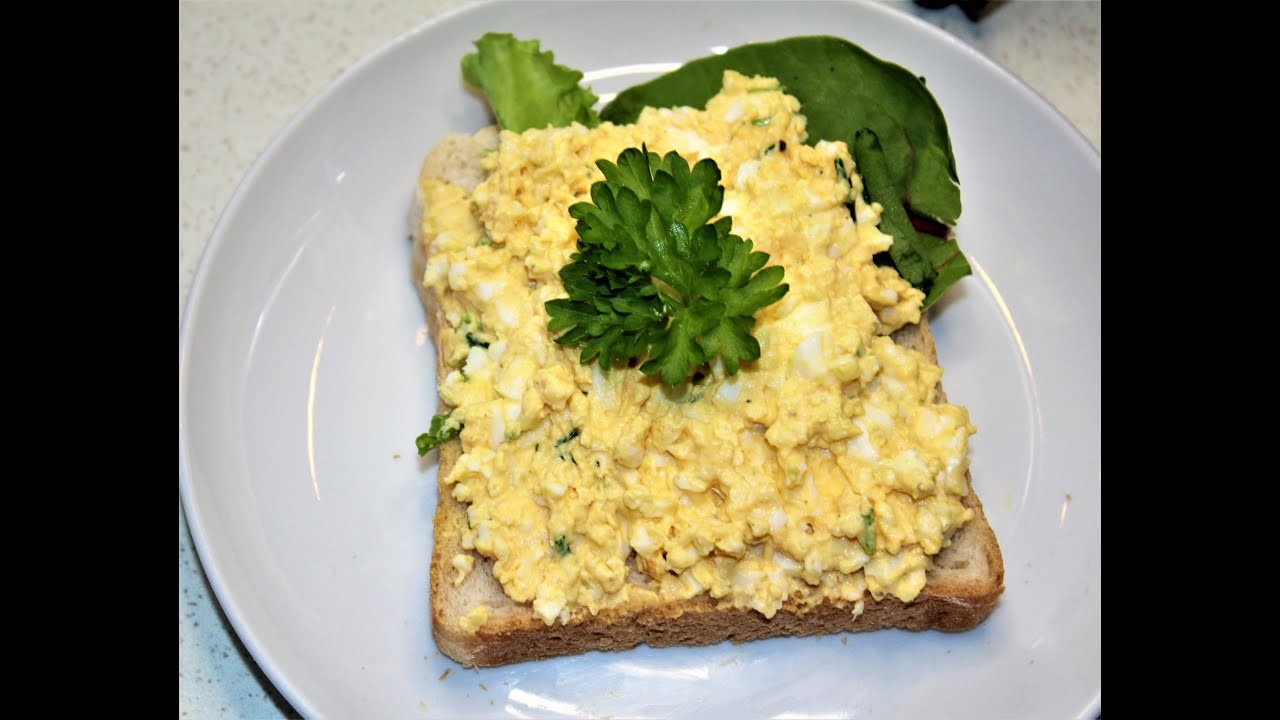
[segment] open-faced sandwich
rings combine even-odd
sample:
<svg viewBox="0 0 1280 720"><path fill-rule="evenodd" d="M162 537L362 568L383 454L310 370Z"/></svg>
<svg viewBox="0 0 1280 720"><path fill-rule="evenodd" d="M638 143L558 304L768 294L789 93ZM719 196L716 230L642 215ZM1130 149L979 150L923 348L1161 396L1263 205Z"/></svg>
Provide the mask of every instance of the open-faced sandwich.
<svg viewBox="0 0 1280 720"><path fill-rule="evenodd" d="M441 651L467 665L493 665L575 652L899 627L964 630L988 617L1004 587L1001 553L969 478L968 437L975 431L965 408L947 403L924 310L970 268L949 233L960 211L954 164L942 114L920 78L837 38L798 38L732 49L625 92L597 114L579 73L556 65L535 43L491 33L463 61L464 76L487 94L500 127L446 137L426 157L419 182L414 269L438 355L440 411L418 442L420 454L439 448L439 494L430 577L432 625Z"/></svg>

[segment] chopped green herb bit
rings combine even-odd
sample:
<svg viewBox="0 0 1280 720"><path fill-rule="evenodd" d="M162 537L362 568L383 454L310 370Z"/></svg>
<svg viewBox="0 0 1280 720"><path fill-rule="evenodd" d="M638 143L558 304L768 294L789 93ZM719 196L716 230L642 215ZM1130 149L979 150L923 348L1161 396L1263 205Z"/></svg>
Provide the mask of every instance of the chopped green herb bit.
<svg viewBox="0 0 1280 720"><path fill-rule="evenodd" d="M565 535L560 535L555 538L553 545L558 557L563 557L569 554L571 550L568 539Z"/></svg>
<svg viewBox="0 0 1280 720"><path fill-rule="evenodd" d="M451 413L436 414L432 419L429 431L420 435L416 439L416 444L420 457L426 454L431 450L437 448L445 442L457 436L463 428L462 424L452 418Z"/></svg>
<svg viewBox="0 0 1280 720"><path fill-rule="evenodd" d="M864 525L864 529L861 539L861 544L868 555L874 554L876 549L876 525L874 511L863 515Z"/></svg>
<svg viewBox="0 0 1280 720"><path fill-rule="evenodd" d="M844 166L842 159L837 158L834 162L834 164L838 180L847 184L851 185L848 174Z"/></svg>

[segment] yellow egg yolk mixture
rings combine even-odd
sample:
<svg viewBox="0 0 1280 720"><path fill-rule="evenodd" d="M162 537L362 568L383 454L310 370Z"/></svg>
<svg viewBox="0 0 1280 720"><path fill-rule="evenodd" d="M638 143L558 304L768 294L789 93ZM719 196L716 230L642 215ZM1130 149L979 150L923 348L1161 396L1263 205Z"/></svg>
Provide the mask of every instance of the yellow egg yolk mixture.
<svg viewBox="0 0 1280 720"><path fill-rule="evenodd" d="M860 613L864 594L910 601L923 589L929 560L974 513L963 505L971 425L965 408L934 402L941 370L918 352L895 345L888 334L920 319L923 296L890 268L872 262L893 240L877 228L881 206L863 201L861 180L844 142L808 144L800 104L773 79L729 73L706 109L646 109L635 124L501 132L498 148L483 159L490 176L471 193L440 180L422 180L427 258L425 282L439 297L446 322L436 343L450 370L439 391L461 429L461 455L441 480L441 489L468 506L463 546L493 560L492 572L511 599L530 604L544 623L567 622L574 612L689 598L700 594L771 617L788 601L802 607L838 600ZM557 272L569 262L578 240L568 206L590 200L590 185L604 178L594 163L641 144L660 155L675 150L691 164L708 157L717 162L733 230L784 268L788 294L755 314L761 357L729 376L718 361L675 388L634 368L579 363L579 348L555 344L543 303L566 294ZM475 566L471 555L458 555L452 562L460 582Z"/></svg>

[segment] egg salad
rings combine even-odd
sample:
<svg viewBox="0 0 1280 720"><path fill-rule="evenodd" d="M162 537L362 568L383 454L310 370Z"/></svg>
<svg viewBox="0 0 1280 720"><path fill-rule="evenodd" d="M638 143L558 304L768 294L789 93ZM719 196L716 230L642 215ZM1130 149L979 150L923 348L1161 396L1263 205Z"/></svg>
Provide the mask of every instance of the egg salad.
<svg viewBox="0 0 1280 720"><path fill-rule="evenodd" d="M893 241L878 229L881 206L864 202L862 183L845 142L806 144L806 121L799 104L775 79L725 72L722 90L703 109L648 109L633 124L504 131L482 164L489 175L472 193L441 180L422 180L424 239L429 247L424 282L438 296L445 320L436 344L450 369L439 390L461 442L461 456L441 477L441 489L468 506L463 546L493 560L492 572L506 593L550 625L581 612L708 595L719 603L772 616L784 606L801 609L832 600L860 613L864 596L912 601L923 589L930 560L975 513L965 506L968 437L975 431L964 408L934 402L941 370L918 352L894 344L889 333L920 320L923 294L873 258ZM659 154L676 151L691 164L709 157L719 166L724 193L721 215L732 217L733 230L783 268L790 291L754 316L761 356L731 375L717 360L674 388L632 366L581 364L579 348L555 343L544 304L566 294L559 273L576 249L577 235L568 207L590 199L591 184L603 179L596 161L642 145ZM453 558L458 583L476 568L471 554ZM483 612L466 622L484 624Z"/></svg>

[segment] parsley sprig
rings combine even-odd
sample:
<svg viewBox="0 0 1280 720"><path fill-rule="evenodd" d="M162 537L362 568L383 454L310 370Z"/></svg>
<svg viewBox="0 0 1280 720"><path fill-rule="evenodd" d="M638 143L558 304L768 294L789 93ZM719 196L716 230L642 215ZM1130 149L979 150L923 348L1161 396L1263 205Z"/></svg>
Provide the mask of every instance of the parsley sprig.
<svg viewBox="0 0 1280 720"><path fill-rule="evenodd" d="M712 159L703 159L692 167L674 150L661 158L646 147L625 149L614 163L603 159L596 162L606 179L591 186L592 203L576 203L568 211L577 220L578 250L560 272L568 297L546 302L550 333L564 332L555 341L564 345L581 345L581 363L598 359L604 368L649 354L640 371L658 375L672 387L686 380L694 369L720 356L728 373L736 374L742 362L759 358L760 343L751 335L756 311L779 300L788 290L782 266L764 267L769 254L753 250L753 242L731 234L731 217L708 222L720 211L723 199L719 168Z"/></svg>

